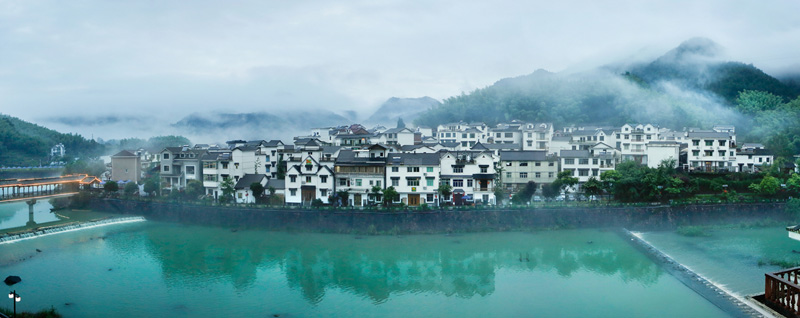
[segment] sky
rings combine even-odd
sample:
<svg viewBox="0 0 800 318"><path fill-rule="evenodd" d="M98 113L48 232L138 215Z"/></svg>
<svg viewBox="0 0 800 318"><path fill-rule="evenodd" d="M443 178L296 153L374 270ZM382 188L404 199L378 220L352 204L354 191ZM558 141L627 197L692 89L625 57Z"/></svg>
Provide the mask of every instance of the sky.
<svg viewBox="0 0 800 318"><path fill-rule="evenodd" d="M325 110L339 113L354 111L365 119L390 97L432 97L439 100L487 86L502 78L528 74L538 69L564 73L578 72L613 62L652 59L692 37L707 37L725 48L726 59L751 63L771 74L800 71L800 1L665 0L649 1L411 1L407 0L333 1L110 1L76 0L66 1L0 0L0 112L62 131L103 138L142 137L170 133L168 126L191 114L303 111Z"/></svg>

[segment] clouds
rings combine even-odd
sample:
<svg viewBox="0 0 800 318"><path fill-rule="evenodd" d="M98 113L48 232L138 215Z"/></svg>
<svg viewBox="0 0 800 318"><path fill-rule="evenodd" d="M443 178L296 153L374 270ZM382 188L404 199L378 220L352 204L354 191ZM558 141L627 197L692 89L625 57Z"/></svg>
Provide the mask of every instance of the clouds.
<svg viewBox="0 0 800 318"><path fill-rule="evenodd" d="M730 59L750 62L768 71L780 71L784 65L800 64L800 24L794 16L800 9L797 1L780 1L769 4L722 1L555 1L522 3L518 1L437 1L433 3L408 1L236 1L223 3L216 1L169 2L145 1L0 1L0 96L0 112L45 124L43 115L78 109L102 116L146 113L174 117L187 113L223 110L230 112L273 111L288 107L306 109L322 108L335 111L357 110L365 117L386 98L430 96L441 99L490 84L501 78L526 74L540 68L558 72L584 70L639 54L653 58L692 36L705 36L723 45Z"/></svg>

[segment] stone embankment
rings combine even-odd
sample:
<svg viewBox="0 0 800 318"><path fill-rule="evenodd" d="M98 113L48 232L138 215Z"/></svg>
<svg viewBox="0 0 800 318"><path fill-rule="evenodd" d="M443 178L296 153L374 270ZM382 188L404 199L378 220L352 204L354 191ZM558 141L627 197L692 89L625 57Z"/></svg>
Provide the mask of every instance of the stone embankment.
<svg viewBox="0 0 800 318"><path fill-rule="evenodd" d="M395 212L360 210L279 209L224 206L205 206L146 201L114 199L95 199L90 202L90 208L97 211L144 216L148 219L191 224L217 225L238 228L252 227L274 230L291 230L338 233L433 233L563 228L598 228L623 227L636 231L669 230L685 225L698 225L727 224L743 222L760 222L765 220L788 221L792 217L784 209L784 203L731 204L676 206L618 207L575 208L571 207L540 209L497 209L406 211Z"/></svg>

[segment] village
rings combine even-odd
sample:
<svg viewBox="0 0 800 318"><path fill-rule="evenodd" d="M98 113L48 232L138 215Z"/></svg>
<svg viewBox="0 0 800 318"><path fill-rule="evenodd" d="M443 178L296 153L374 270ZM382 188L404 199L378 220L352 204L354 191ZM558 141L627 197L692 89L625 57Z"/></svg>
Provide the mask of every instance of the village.
<svg viewBox="0 0 800 318"><path fill-rule="evenodd" d="M578 182L569 190L579 193L583 184L625 161L632 161L655 168L664 160L673 160L678 168L691 172L756 172L775 161L773 155L760 144L737 143L735 127L719 125L709 130L693 129L675 131L648 124L626 124L620 127L564 127L556 130L551 123L528 123L513 121L491 127L483 123L451 123L434 128L380 127L368 129L358 124L348 126L315 128L306 136L297 136L290 144L279 140L229 141L224 145L199 144L165 148L160 151L124 150L112 156L110 181L141 183L148 171L160 174L161 194L184 190L193 179L202 182L206 197L219 200L227 179L233 185L235 201L239 203L255 203L251 185L259 183L272 194L282 195L285 205L309 205L315 202L340 206L369 206L379 202L382 191L391 187L396 191L395 202L409 206L450 204L457 205L498 205L495 189L499 187L506 193L513 193L533 181L539 194L543 186L554 182L560 172L569 171ZM334 194L346 194L346 202Z"/></svg>

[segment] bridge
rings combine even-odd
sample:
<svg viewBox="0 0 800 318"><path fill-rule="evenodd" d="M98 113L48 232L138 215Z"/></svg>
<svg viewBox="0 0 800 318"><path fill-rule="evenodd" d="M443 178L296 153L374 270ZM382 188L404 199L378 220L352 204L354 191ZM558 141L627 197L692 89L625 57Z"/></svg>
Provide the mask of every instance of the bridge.
<svg viewBox="0 0 800 318"><path fill-rule="evenodd" d="M29 210L29 223L33 223L33 207L37 200L71 196L77 194L79 189L83 186L95 184L101 181L96 177L85 174L76 174L57 177L22 179L4 179L0 180L0 203L24 201L28 204Z"/></svg>

